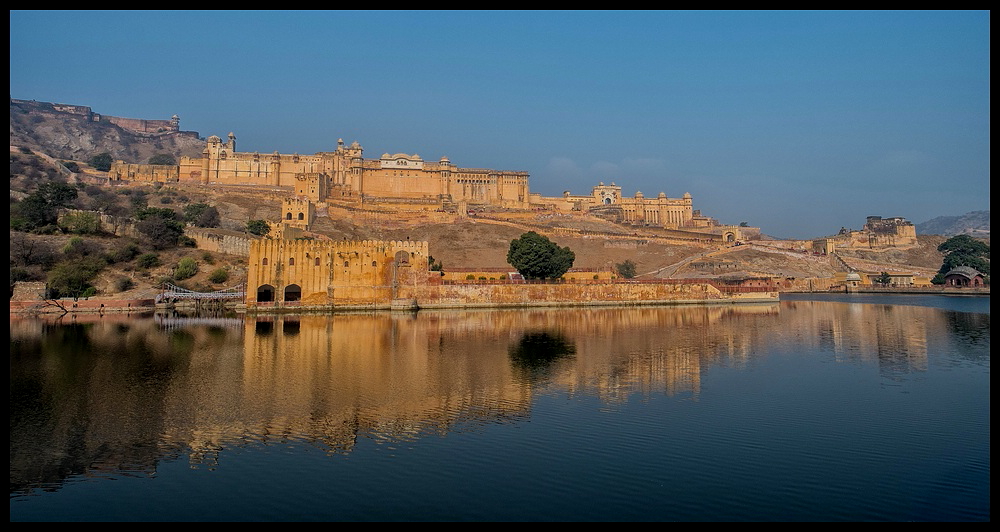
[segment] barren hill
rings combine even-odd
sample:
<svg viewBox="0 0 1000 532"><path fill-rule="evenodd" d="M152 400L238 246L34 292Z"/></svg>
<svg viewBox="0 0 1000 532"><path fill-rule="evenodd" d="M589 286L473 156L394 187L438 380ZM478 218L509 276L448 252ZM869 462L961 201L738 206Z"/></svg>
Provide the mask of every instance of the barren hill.
<svg viewBox="0 0 1000 532"><path fill-rule="evenodd" d="M25 101L10 99L10 146L21 146L62 159L84 161L95 155L106 152L115 158L131 162L145 162L155 154L167 153L175 156L198 156L204 148L204 143L195 132L171 131L136 133L106 120L94 120L99 116L87 111L69 112L78 109L90 110L81 106L66 106L44 102Z"/></svg>

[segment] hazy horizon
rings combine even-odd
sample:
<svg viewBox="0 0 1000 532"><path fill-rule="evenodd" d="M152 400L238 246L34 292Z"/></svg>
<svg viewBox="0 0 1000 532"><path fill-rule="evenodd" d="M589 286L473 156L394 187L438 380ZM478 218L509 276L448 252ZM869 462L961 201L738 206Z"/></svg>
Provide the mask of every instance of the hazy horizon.
<svg viewBox="0 0 1000 532"><path fill-rule="evenodd" d="M181 118L181 129L206 136L236 133L239 151L314 153L334 149L338 138L362 143L367 158L404 151L433 161L447 155L457 166L529 171L531 190L545 195L584 194L600 181L618 183L626 195L693 194L694 208L725 223L749 222L771 236L805 238L834 234L842 227L859 229L868 215L902 216L916 223L990 208L990 12L909 12L202 12L10 11L10 97L89 106L101 114L150 119Z"/></svg>

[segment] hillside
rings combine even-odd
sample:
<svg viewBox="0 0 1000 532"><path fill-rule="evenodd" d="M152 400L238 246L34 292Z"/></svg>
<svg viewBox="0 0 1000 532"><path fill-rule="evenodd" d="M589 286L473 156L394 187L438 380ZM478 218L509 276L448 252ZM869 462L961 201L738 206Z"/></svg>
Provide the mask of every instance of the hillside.
<svg viewBox="0 0 1000 532"><path fill-rule="evenodd" d="M166 153L175 156L198 156L204 148L204 142L196 132L172 132L137 134L108 121L95 121L91 115L73 113L59 110L55 104L44 102L25 102L18 100L10 100L10 145L24 147L60 159L86 161L92 156L106 152L111 153L114 158L129 162L144 163L155 154Z"/></svg>
<svg viewBox="0 0 1000 532"><path fill-rule="evenodd" d="M990 238L990 210L984 211L974 211L958 216L942 216L914 225L918 235L934 235L953 236L961 234L966 234L978 238Z"/></svg>

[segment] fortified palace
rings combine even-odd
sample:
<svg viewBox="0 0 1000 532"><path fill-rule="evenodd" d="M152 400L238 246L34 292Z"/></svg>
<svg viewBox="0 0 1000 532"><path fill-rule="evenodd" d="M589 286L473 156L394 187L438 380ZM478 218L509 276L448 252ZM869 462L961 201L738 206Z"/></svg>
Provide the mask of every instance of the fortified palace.
<svg viewBox="0 0 1000 532"><path fill-rule="evenodd" d="M692 208L692 196L686 192L681 198L668 198L664 192L648 199L640 191L632 197L623 197L619 185L599 183L588 195L572 195L568 191L558 197L546 197L529 191L528 172L458 167L446 157L427 162L417 154L385 153L378 159L365 159L358 141L347 145L339 139L335 150L311 155L237 152L235 135L231 132L225 142L218 136L209 136L201 157L182 157L176 167L115 162L109 174L111 179L145 182L183 182L210 185L234 185L284 188L293 190L294 198L285 199L283 215L286 222L309 222L315 204L335 200L371 204L464 210L471 208L496 208L587 212L620 223L696 232L721 238L724 232L731 241L756 228L735 228L719 225Z"/></svg>

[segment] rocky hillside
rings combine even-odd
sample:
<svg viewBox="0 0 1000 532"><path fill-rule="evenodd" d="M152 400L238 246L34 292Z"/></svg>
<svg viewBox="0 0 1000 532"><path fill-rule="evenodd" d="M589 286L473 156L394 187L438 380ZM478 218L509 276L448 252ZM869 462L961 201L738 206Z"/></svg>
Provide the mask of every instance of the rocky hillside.
<svg viewBox="0 0 1000 532"><path fill-rule="evenodd" d="M199 156L204 148L204 141L198 138L197 132L171 132L155 135L137 135L111 123L90 121L87 116L59 111L52 104L44 102L25 103L12 100L10 104L10 145L27 148L59 159L85 161L95 155L106 152L117 159L144 164L153 155L165 153L175 156Z"/></svg>
<svg viewBox="0 0 1000 532"><path fill-rule="evenodd" d="M918 235L936 235L951 236L965 234L978 238L990 238L990 210L985 211L974 211L958 216L941 216L922 223L915 224L915 228Z"/></svg>

